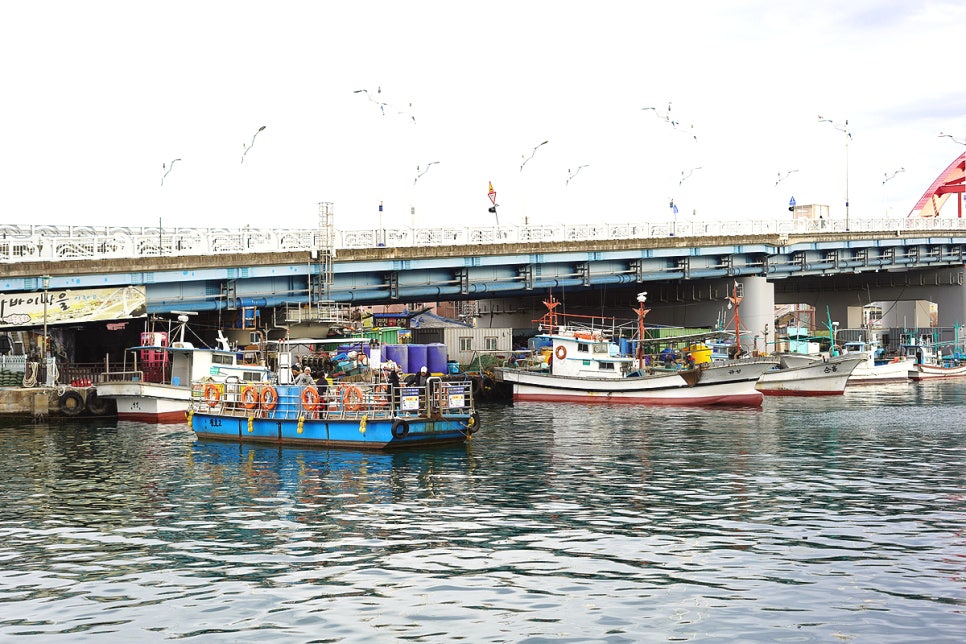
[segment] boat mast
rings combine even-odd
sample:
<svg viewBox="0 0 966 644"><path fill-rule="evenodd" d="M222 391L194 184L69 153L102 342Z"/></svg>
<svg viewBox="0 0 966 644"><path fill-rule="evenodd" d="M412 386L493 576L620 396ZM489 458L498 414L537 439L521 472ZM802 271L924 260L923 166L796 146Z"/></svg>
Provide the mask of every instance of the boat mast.
<svg viewBox="0 0 966 644"><path fill-rule="evenodd" d="M635 357L638 362L638 368L643 368L644 352L644 334L645 330L644 319L646 315L650 310L644 308L647 297L647 291L637 294L638 307L635 311L638 318L638 340Z"/></svg>
<svg viewBox="0 0 966 644"><path fill-rule="evenodd" d="M542 330L554 335L558 327L556 308L560 303L559 301L555 300L551 292L549 300L544 300L543 303L548 310L538 321Z"/></svg>
<svg viewBox="0 0 966 644"><path fill-rule="evenodd" d="M740 355L742 351L740 337L740 326L739 305L743 298L744 297L738 295L737 282L735 280L732 291L732 295L727 297L729 302L734 308L735 347L736 351L736 355Z"/></svg>

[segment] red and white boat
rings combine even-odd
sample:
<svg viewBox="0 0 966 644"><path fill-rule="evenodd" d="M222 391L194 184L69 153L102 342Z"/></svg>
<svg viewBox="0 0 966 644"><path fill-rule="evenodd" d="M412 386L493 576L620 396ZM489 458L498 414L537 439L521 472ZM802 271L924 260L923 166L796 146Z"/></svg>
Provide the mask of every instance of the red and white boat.
<svg viewBox="0 0 966 644"><path fill-rule="evenodd" d="M643 354L642 343L638 340L635 356L621 355L620 345L599 329L559 325L553 310L558 303L552 299L544 302L550 311L540 322L544 332L534 337L530 344L536 356L547 355L547 359L535 358L495 370L496 379L513 384L513 401L575 402L699 406L725 405L742 406L760 406L764 395L755 388L763 373L777 365L777 359L756 358L699 364L691 368L668 368L651 366ZM644 337L643 320L648 310L644 308L646 293L638 295L638 339Z"/></svg>
<svg viewBox="0 0 966 644"><path fill-rule="evenodd" d="M108 371L100 375L94 387L99 398L113 399L116 403L118 419L154 423L184 422L186 412L193 397L203 397L214 404L226 396L226 382L265 382L270 380L273 374L264 364L248 363L239 360L239 353L228 348L225 340L221 348L213 349L196 347L183 339L187 317L181 315L180 340L168 345L168 334L163 332L146 332L141 334L142 346L130 348L132 363L129 370L125 364L120 371Z"/></svg>
<svg viewBox="0 0 966 644"><path fill-rule="evenodd" d="M943 356L937 349L937 344L930 342L929 336L918 337L908 336L904 338L903 348L909 360L908 367L908 376L911 380L918 381L945 378L955 378L966 377L966 363L958 353ZM956 342L953 346L958 347L960 343Z"/></svg>

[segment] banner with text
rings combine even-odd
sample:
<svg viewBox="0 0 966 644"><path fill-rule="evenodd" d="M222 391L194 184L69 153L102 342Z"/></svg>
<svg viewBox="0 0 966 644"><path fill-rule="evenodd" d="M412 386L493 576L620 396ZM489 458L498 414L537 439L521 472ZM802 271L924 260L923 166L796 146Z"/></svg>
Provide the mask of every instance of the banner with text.
<svg viewBox="0 0 966 644"><path fill-rule="evenodd" d="M41 326L45 324L45 310L47 326L72 323L114 320L146 317L146 295L144 287L126 286L124 287L72 290L49 290L45 292L6 294L0 293L0 329Z"/></svg>

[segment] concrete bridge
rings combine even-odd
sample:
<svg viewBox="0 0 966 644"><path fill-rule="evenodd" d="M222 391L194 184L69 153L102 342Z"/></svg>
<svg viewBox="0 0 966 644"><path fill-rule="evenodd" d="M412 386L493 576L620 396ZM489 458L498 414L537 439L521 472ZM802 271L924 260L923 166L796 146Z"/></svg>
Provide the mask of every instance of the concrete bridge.
<svg viewBox="0 0 966 644"><path fill-rule="evenodd" d="M962 277L966 256L966 219L939 218L853 219L849 232L838 222L808 220L642 224L369 231L289 230L34 228L15 230L8 226L0 242L3 273L0 290L5 298L39 294L48 276L47 292L130 287L143 288L147 313L181 311L216 312L225 319L246 308L264 311L325 301L349 306L438 301L480 301L477 315L489 316L487 326L528 326L547 292L599 311L626 311L637 291L648 290L654 322L706 326L712 322L735 279L749 289L741 316L749 328L759 329L772 322L774 304L808 303L825 308L845 326L849 307L873 301L899 299L941 302L939 324L949 326L966 321Z"/></svg>

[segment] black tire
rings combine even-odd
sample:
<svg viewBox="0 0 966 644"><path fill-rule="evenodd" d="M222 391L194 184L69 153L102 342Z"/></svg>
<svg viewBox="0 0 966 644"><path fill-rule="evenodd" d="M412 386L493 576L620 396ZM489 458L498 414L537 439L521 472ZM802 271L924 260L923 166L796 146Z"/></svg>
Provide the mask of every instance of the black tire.
<svg viewBox="0 0 966 644"><path fill-rule="evenodd" d="M408 422L400 418L394 420L391 428L391 432L394 438L401 439L408 435L409 431L409 427Z"/></svg>
<svg viewBox="0 0 966 644"><path fill-rule="evenodd" d="M96 416L106 415L109 408L110 399L100 398L97 394L96 389L92 389L87 393L86 404L86 408L89 414Z"/></svg>
<svg viewBox="0 0 966 644"><path fill-rule="evenodd" d="M63 415L72 417L77 416L85 409L85 404L83 396L75 390L68 390L61 395L59 399L59 410Z"/></svg>
<svg viewBox="0 0 966 644"><path fill-rule="evenodd" d="M479 415L477 411L473 411L470 418L467 421L466 427L469 434L474 434L480 429L481 423Z"/></svg>

